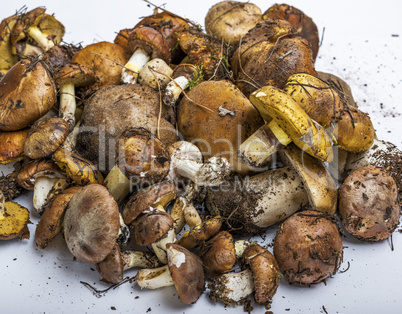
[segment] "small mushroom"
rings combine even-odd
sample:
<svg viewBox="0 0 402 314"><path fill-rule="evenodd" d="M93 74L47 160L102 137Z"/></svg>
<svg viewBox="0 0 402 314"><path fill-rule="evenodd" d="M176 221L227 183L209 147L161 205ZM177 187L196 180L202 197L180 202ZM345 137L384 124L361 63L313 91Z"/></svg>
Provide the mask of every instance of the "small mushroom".
<svg viewBox="0 0 402 314"><path fill-rule="evenodd" d="M67 122L61 118L54 117L52 118L48 118L37 120L31 127L28 135L26 139L24 147L24 151L25 155L32 159L38 159L46 157L50 155L56 151L65 140L69 133Z"/></svg>
<svg viewBox="0 0 402 314"><path fill-rule="evenodd" d="M168 151L164 144L153 134L144 128L131 128L126 130L117 138L116 145L116 164L109 173L105 180L105 184L108 189L115 198L118 203L121 203L125 197L129 194L130 190L133 186L136 189L161 181L167 174L169 170L170 159Z"/></svg>
<svg viewBox="0 0 402 314"><path fill-rule="evenodd" d="M132 30L129 35L128 40L132 55L122 70L121 81L125 83L135 84L141 70L150 59L160 58L167 63L169 63L171 59L171 55L170 48L166 40L161 33L154 29L149 27L142 26Z"/></svg>
<svg viewBox="0 0 402 314"><path fill-rule="evenodd" d="M359 168L351 173L346 179L340 188L339 193L339 211L342 223L345 228L350 234L359 239L367 241L380 241L386 239L391 236L393 232L399 224L400 212L397 196L398 191L394 180L390 175L373 165Z"/></svg>
<svg viewBox="0 0 402 314"><path fill-rule="evenodd" d="M108 254L110 253L114 246L118 237L120 226L118 205L104 186L97 184L90 184L77 191L70 200L65 213L64 224L64 234L68 249L75 257L81 261L89 263L98 263L105 259Z"/></svg>
<svg viewBox="0 0 402 314"><path fill-rule="evenodd" d="M326 162L332 161L333 157L332 143L324 128L312 119L308 115L291 96L278 88L271 86L266 86L252 93L250 97L251 102L258 110L265 120L270 121L262 130L255 133L239 147L239 154L250 164L257 167L263 164L270 155L289 144L289 140L293 141L298 147L312 156ZM258 147L255 143L261 143ZM259 151L262 150L262 155Z"/></svg>
<svg viewBox="0 0 402 314"><path fill-rule="evenodd" d="M35 232L35 242L38 247L42 249L46 248L51 240L63 229L63 223L65 211L67 207L68 203L74 194L82 188L80 187L71 187L66 189L59 194L55 196L51 203L45 208L37 226Z"/></svg>
<svg viewBox="0 0 402 314"><path fill-rule="evenodd" d="M116 243L112 250L104 260L96 264L96 269L100 274L105 282L116 284L123 280L124 272L125 271L131 268L137 267L142 268L155 268L159 266L159 260L154 255L149 252L135 251L121 251L120 247Z"/></svg>
<svg viewBox="0 0 402 314"><path fill-rule="evenodd" d="M22 206L17 203L11 201L5 202L5 197L0 189L0 240L9 240L18 237L22 240L23 239L29 239L29 230L26 224L30 223L29 218L29 213L28 209Z"/></svg>
<svg viewBox="0 0 402 314"><path fill-rule="evenodd" d="M342 239L337 226L331 218L325 214L320 212L310 210L306 210L294 214L282 223L278 230L274 240L274 255L278 263L281 272L289 283L296 283L302 285L308 285L321 283L336 273L340 266L343 256L343 248Z"/></svg>
<svg viewBox="0 0 402 314"><path fill-rule="evenodd" d="M215 278L227 272L231 271L236 262L235 244L232 236L229 232L225 231L221 231L203 245L198 255L199 255L203 263L204 269L205 274L210 278Z"/></svg>
<svg viewBox="0 0 402 314"><path fill-rule="evenodd" d="M66 65L57 71L54 76L55 80L59 87L60 102L59 109L59 116L64 119L67 123L70 131L74 128L75 124L75 114L76 108L75 91L75 87L85 86L89 86L95 83L96 77L92 70L82 65L72 63L67 65Z"/></svg>
<svg viewBox="0 0 402 314"><path fill-rule="evenodd" d="M146 63L139 73L138 78L138 83L146 85L156 90L164 90L166 86L171 79L170 78L173 72L172 68L163 60L159 58L154 58Z"/></svg>
<svg viewBox="0 0 402 314"><path fill-rule="evenodd" d="M166 286L174 285L178 293L179 299L185 304L193 304L199 299L205 288L205 280L201 261L199 257L177 244L167 244L168 264L162 267L153 269L145 269L139 270L136 276L136 282L141 288L156 289Z"/></svg>
<svg viewBox="0 0 402 314"><path fill-rule="evenodd" d="M43 116L49 111L56 101L56 92L55 85L51 76L46 67L41 61L35 60L23 59L11 68L0 81L0 130L5 131L13 131L22 129L26 127Z"/></svg>
<svg viewBox="0 0 402 314"><path fill-rule="evenodd" d="M246 35L249 30L253 28L256 24L262 20L262 13L259 7L252 3L235 1L220 1L214 5L209 9L205 18L205 28L207 33L217 38L234 46L238 44L242 37Z"/></svg>
<svg viewBox="0 0 402 314"><path fill-rule="evenodd" d="M29 128L21 130L6 132L0 132L0 164L6 164L17 161L23 158L25 141L29 132Z"/></svg>

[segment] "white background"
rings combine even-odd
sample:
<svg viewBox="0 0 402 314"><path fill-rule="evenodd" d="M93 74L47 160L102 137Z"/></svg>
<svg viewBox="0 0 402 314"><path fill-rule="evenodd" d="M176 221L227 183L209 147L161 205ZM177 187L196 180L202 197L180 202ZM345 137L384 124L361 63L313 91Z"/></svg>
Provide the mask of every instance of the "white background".
<svg viewBox="0 0 402 314"><path fill-rule="evenodd" d="M401 150L402 112L402 21L400 17L402 2L396 0L370 1L304 1L289 1L313 18L323 39L316 65L317 70L333 73L345 79L350 85L359 107L370 114L379 138L394 142ZM31 239L20 242L14 240L0 242L0 296L2 313L104 313L108 312L117 313L180 313L242 313L242 307L233 308L209 301L207 291L196 304L189 306L181 304L173 287L162 289L158 291L142 291L133 283L127 283L98 299L79 281L85 281L102 290L108 286L100 282L100 277L92 265L73 260L60 235L44 251L35 247L33 236L38 217L32 213ZM365 243L346 237L344 241L344 260L340 270L345 270L350 263L350 269L344 273L339 273L327 281L327 285L322 284L308 288L288 285L283 279L274 298L271 310L275 313L325 313L324 308L329 313L398 313L402 307L401 287L402 283L402 234L396 231L393 236L394 252L389 240L379 243ZM52 1L16 0L2 2L1 19L13 14L25 4L30 9L46 5L48 13L53 14L66 26L65 41L84 45L103 40L112 41L120 29L132 27L143 17L152 14L152 8L142 1L101 0L95 1ZM216 1L154 1L158 5L165 3L166 9L203 25L205 14ZM266 240L256 239L263 244L270 243L275 233L275 228L267 232ZM275 2L253 1L264 11ZM32 195L28 194L21 197L19 201L28 206ZM264 308L258 305L253 313L264 313ZM127 276L135 276L135 270L127 271ZM6 171L8 167L0 166L0 170Z"/></svg>

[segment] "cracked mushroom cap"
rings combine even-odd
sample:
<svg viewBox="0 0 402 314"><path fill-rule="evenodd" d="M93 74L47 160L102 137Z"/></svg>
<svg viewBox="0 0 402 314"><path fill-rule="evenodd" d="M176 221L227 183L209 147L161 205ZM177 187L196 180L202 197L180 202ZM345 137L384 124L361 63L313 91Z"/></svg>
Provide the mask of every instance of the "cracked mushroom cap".
<svg viewBox="0 0 402 314"><path fill-rule="evenodd" d="M49 242L63 229L63 223L65 211L67 207L68 203L74 194L82 188L80 187L72 187L66 189L59 194L55 196L53 200L45 209L35 230L35 242L38 247L42 249L48 246Z"/></svg>
<svg viewBox="0 0 402 314"><path fill-rule="evenodd" d="M390 175L373 165L359 168L353 172L346 178L339 191L339 213L341 217L342 224L349 233L360 240L371 241L380 241L390 237L398 225L400 216L400 208L397 199L398 190L394 180Z"/></svg>
<svg viewBox="0 0 402 314"><path fill-rule="evenodd" d="M119 45L103 41L88 45L76 53L71 61L92 70L93 72L99 79L100 84L99 89L113 85L119 85L120 81L122 68L127 62L129 58L124 49Z"/></svg>
<svg viewBox="0 0 402 314"><path fill-rule="evenodd" d="M171 59L171 53L169 45L167 41L161 33L154 29L149 27L142 26L134 29L129 35L128 40L130 49L133 54L139 48L145 51L150 57L150 59L160 58L167 63L170 63Z"/></svg>
<svg viewBox="0 0 402 314"><path fill-rule="evenodd" d="M125 223L129 225L141 214L146 211L150 209L150 207L155 208L159 205L162 205L164 208L169 203L175 198L177 193L177 187L173 182L165 181L160 182L140 190L132 195L126 204L123 210L123 218Z"/></svg>
<svg viewBox="0 0 402 314"><path fill-rule="evenodd" d="M25 155L32 159L39 159L48 156L56 151L65 140L69 134L69 130L67 122L64 119L55 117L37 120L31 127L28 136L25 142L24 151Z"/></svg>
<svg viewBox="0 0 402 314"><path fill-rule="evenodd" d="M40 118L49 111L56 101L56 92L55 85L47 68L43 65L41 61L35 60L31 61L27 59L23 59L13 66L5 75L0 82L0 130L5 131L10 131L19 130L24 128Z"/></svg>
<svg viewBox="0 0 402 314"><path fill-rule="evenodd" d="M29 128L10 132L0 132L0 164L6 164L17 161L23 157L25 141L29 132Z"/></svg>
<svg viewBox="0 0 402 314"><path fill-rule="evenodd" d="M67 246L72 254L78 259L84 262L93 263L98 263L106 258L113 248L116 242L120 228L119 211L117 203L104 186L97 184L91 184L84 187L73 195L69 202L65 213L64 224L64 234Z"/></svg>
<svg viewBox="0 0 402 314"><path fill-rule="evenodd" d="M197 301L205 289L205 281L202 263L199 257L177 244L169 243L167 246L168 266L176 289L180 300L185 304L192 304Z"/></svg>
<svg viewBox="0 0 402 314"><path fill-rule="evenodd" d="M137 218L132 225L134 229L134 237L137 244L144 246L151 244L160 240L166 237L168 232L173 228L174 219L167 213L159 210L155 210L150 212L144 213Z"/></svg>
<svg viewBox="0 0 402 314"><path fill-rule="evenodd" d="M3 38L0 42L0 71L5 72L11 68L15 64L19 61L16 55L12 53L11 42L11 36L12 30L17 21L17 16L12 16L2 20L0 24L0 38Z"/></svg>

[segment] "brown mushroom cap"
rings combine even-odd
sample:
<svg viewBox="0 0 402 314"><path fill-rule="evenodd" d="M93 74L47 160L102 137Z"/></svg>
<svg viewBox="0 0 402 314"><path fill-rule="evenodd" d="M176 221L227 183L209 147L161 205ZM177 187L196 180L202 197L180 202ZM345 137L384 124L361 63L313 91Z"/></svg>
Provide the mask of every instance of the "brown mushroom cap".
<svg viewBox="0 0 402 314"><path fill-rule="evenodd" d="M225 231L221 231L216 235L205 243L205 244L201 249L198 255L201 257L203 264L205 273L208 277L213 278L217 277L223 274L228 272L232 269L236 262L236 258L234 241L232 236L229 232Z"/></svg>
<svg viewBox="0 0 402 314"><path fill-rule="evenodd" d="M68 136L69 132L68 124L64 119L56 117L38 120L32 125L27 138L25 142L24 151L25 154L32 159L36 159L43 158L55 152Z"/></svg>
<svg viewBox="0 0 402 314"><path fill-rule="evenodd" d="M134 236L137 244L145 246L151 244L160 240L164 238L167 234L173 227L174 220L168 213L161 211L156 210L149 212L143 214L136 219L133 224L134 232Z"/></svg>
<svg viewBox="0 0 402 314"><path fill-rule="evenodd" d="M60 85L67 83L71 83L75 86L89 86L95 83L96 77L92 69L86 67L82 65L74 63L71 63L64 66L58 70L54 77L57 84Z"/></svg>
<svg viewBox="0 0 402 314"><path fill-rule="evenodd" d="M116 284L122 281L124 276L124 271L123 260L121 254L121 250L118 244L115 244L112 250L103 261L100 262L95 265L96 269L102 277L105 282Z"/></svg>
<svg viewBox="0 0 402 314"><path fill-rule="evenodd" d="M17 21L17 16L10 16L10 17L3 19L0 25L0 38L3 38L0 42L0 71L6 71L12 67L12 66L18 62L17 56L12 53L11 44L11 38L12 30Z"/></svg>
<svg viewBox="0 0 402 314"><path fill-rule="evenodd" d="M168 264L171 275L180 300L185 304L192 304L196 302L205 289L205 281L202 263L199 257L177 244L170 243L166 246L167 248Z"/></svg>
<svg viewBox="0 0 402 314"><path fill-rule="evenodd" d="M39 61L31 61L27 59L23 59L11 68L5 75L0 82L0 130L7 131L19 130L24 128L44 115L48 112L56 101L56 92L55 85L46 67Z"/></svg>
<svg viewBox="0 0 402 314"><path fill-rule="evenodd" d="M84 109L80 131L78 135L76 149L82 156L95 164L103 172L107 173L114 165L114 160L108 156L114 156L113 152L116 139L124 130L133 127L143 127L156 134L158 127L158 118L160 107L159 94L150 87L137 84L126 84L118 86L111 86L98 91L87 101ZM172 108L163 107L159 127L161 140L165 145L169 145L177 140L176 130L167 120L172 113Z"/></svg>
<svg viewBox="0 0 402 314"><path fill-rule="evenodd" d="M279 283L281 277L278 264L274 256L266 249L257 244L250 244L243 253L242 258L242 263L245 265L249 265L253 274L255 289L255 301L260 304L267 304L271 301L277 290Z"/></svg>
<svg viewBox="0 0 402 314"><path fill-rule="evenodd" d="M243 172L247 170L245 166L237 156L237 151L240 144L250 136L263 124L263 120L256 109L237 87L228 81L204 81L187 93L188 97L184 97L179 104L178 109L178 128L184 139L197 145L203 154L205 159L214 156L225 157L232 166L235 171ZM224 108L234 113L234 115L219 115L220 108ZM200 104L207 107L213 111L213 113L197 105Z"/></svg>
<svg viewBox="0 0 402 314"><path fill-rule="evenodd" d="M308 285L320 283L330 276L335 274L339 268L343 255L343 247L342 240L337 225L324 214L318 211L306 210L295 214L287 219L280 227L275 237L274 244L274 255L278 263L281 272L289 283L296 283L302 285Z"/></svg>
<svg viewBox="0 0 402 314"><path fill-rule="evenodd" d="M35 242L38 247L42 249L48 246L49 242L62 230L63 226L63 222L65 211L67 207L68 203L74 194L82 188L80 187L73 187L66 189L59 194L55 196L53 200L44 211L37 226L35 230Z"/></svg>
<svg viewBox="0 0 402 314"><path fill-rule="evenodd" d="M169 45L167 41L161 33L154 29L149 27L142 26L134 29L129 35L128 40L131 52L135 52L139 48L145 51L150 57L150 59L159 58L163 60L167 63L170 63L171 59L171 54Z"/></svg>
<svg viewBox="0 0 402 314"><path fill-rule="evenodd" d="M24 144L29 132L29 129L20 130L11 132L0 132L0 164L6 164L11 162L16 161L22 157L24 152Z"/></svg>
<svg viewBox="0 0 402 314"><path fill-rule="evenodd" d="M123 212L123 218L125 223L129 225L142 213L147 210L151 207L155 208L157 205L161 205L164 207L172 200L176 197L177 188L173 182L163 181L150 186L140 190L132 195L124 207Z"/></svg>
<svg viewBox="0 0 402 314"><path fill-rule="evenodd" d="M29 210L15 202L10 201L4 203L4 208L0 212L0 240L9 240L18 237L22 240L23 239L29 239L30 235L29 230L26 224L30 223L29 218Z"/></svg>
<svg viewBox="0 0 402 314"><path fill-rule="evenodd" d="M283 19L289 22L297 32L295 34L304 38L309 42L312 48L313 56L314 61L317 56L319 48L319 36L317 27L313 20L302 11L294 7L287 4L275 4L266 10L263 14L264 19L270 18L275 19Z"/></svg>
<svg viewBox="0 0 402 314"><path fill-rule="evenodd" d="M205 18L205 28L207 33L234 46L237 45L242 37L260 21L262 20L262 13L259 7L252 3L235 1L220 1L210 8Z"/></svg>
<svg viewBox="0 0 402 314"><path fill-rule="evenodd" d="M121 46L103 41L88 45L75 54L72 60L73 62L84 66L92 70L95 75L99 78L100 84L99 88L101 89L107 86L114 85L119 85L120 81L122 68L127 62L129 58L127 55L125 50Z"/></svg>
<svg viewBox="0 0 402 314"><path fill-rule="evenodd" d="M114 247L119 232L120 226L118 205L105 187L98 184L91 184L84 187L73 195L66 210L64 221L64 234L67 245L71 253L78 259L84 262L93 263L97 263L105 259Z"/></svg>
<svg viewBox="0 0 402 314"><path fill-rule="evenodd" d="M63 176L61 169L57 165L54 161L46 159L38 159L26 165L17 176L17 181L20 186L27 190L33 190L34 188L35 179L41 176L45 176L57 178L62 178Z"/></svg>
<svg viewBox="0 0 402 314"><path fill-rule="evenodd" d="M370 165L358 169L351 173L346 179L342 185L339 192L339 211L343 225L348 232L358 239L369 241L378 241L383 240L391 236L399 223L400 211L399 205L397 199L397 187L393 178L389 174L374 166Z"/></svg>

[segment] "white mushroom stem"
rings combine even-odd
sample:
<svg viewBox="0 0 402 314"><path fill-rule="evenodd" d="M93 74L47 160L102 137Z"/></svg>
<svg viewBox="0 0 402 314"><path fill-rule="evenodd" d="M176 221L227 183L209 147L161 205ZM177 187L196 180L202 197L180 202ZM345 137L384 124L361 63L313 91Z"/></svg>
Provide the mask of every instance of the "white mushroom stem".
<svg viewBox="0 0 402 314"><path fill-rule="evenodd" d="M25 56L38 56L42 54L43 54L43 50L41 48L31 45L27 43L26 42L25 48L22 55Z"/></svg>
<svg viewBox="0 0 402 314"><path fill-rule="evenodd" d="M197 225L202 224L202 220L198 212L194 206L190 204L188 204L184 209L184 218L186 222L190 228L191 229Z"/></svg>
<svg viewBox="0 0 402 314"><path fill-rule="evenodd" d="M73 130L75 123L75 114L76 106L75 91L75 87L73 83L64 83L59 86L60 100L60 107L59 111L60 117L68 123L69 129L71 131Z"/></svg>
<svg viewBox="0 0 402 314"><path fill-rule="evenodd" d="M226 158L220 157L213 157L202 163L188 159L177 158L175 161L175 166L177 173L181 176L189 179L198 185L211 186L215 186L220 184L225 181L226 177L230 174L230 166Z"/></svg>
<svg viewBox="0 0 402 314"><path fill-rule="evenodd" d="M110 193L114 198L118 204L120 204L130 192L130 186L131 188L130 180L123 174L117 164L111 170L105 179L105 185L108 190Z"/></svg>
<svg viewBox="0 0 402 314"><path fill-rule="evenodd" d="M138 76L138 75L141 70L150 59L150 56L143 49L139 48L137 48L132 55L129 60L126 64L122 71L121 80L123 83L128 84L135 84L137 80Z"/></svg>
<svg viewBox="0 0 402 314"><path fill-rule="evenodd" d="M28 33L31 38L35 40L44 51L48 51L50 49L54 46L54 42L48 39L45 34L42 33L39 28L35 26L32 26L28 28Z"/></svg>
<svg viewBox="0 0 402 314"><path fill-rule="evenodd" d="M175 104L181 93L183 91L189 87L189 80L184 76L179 76L172 81L167 84L163 97L163 102L167 105L173 106Z"/></svg>
<svg viewBox="0 0 402 314"><path fill-rule="evenodd" d="M174 283L171 276L168 265L152 269L143 269L139 270L135 278L137 283L141 288L150 289L158 289L164 287L173 285Z"/></svg>
<svg viewBox="0 0 402 314"><path fill-rule="evenodd" d="M35 179L33 195L33 207L40 216L44 212L44 207L49 200L50 195L55 195L50 193L59 189L63 190L66 186L65 179L62 179L59 177L52 177L42 176ZM60 187L56 185L60 183ZM60 182L61 179L63 182Z"/></svg>
<svg viewBox="0 0 402 314"><path fill-rule="evenodd" d="M124 270L130 269L135 267L148 269L149 268L155 268L160 265L158 260L157 257L149 252L137 251L125 251L121 253L121 255L123 262L123 266Z"/></svg>
<svg viewBox="0 0 402 314"><path fill-rule="evenodd" d="M245 250L251 243L249 241L245 240L238 240L234 242L235 249L235 253L236 259L240 259L242 256Z"/></svg>
<svg viewBox="0 0 402 314"><path fill-rule="evenodd" d="M153 249L155 254L158 258L161 263L163 264L167 264L168 262L167 255L166 251L167 251L166 245L169 243L173 243L177 242L176 234L174 230L174 228L173 228L168 231L168 232L165 237L156 242L152 243L151 245Z"/></svg>
<svg viewBox="0 0 402 314"><path fill-rule="evenodd" d="M219 300L227 304L231 304L231 305L239 303L253 293L254 289L255 289L253 276L251 270L247 269L237 273L231 273L225 274L216 279L209 285L211 297L215 300Z"/></svg>

